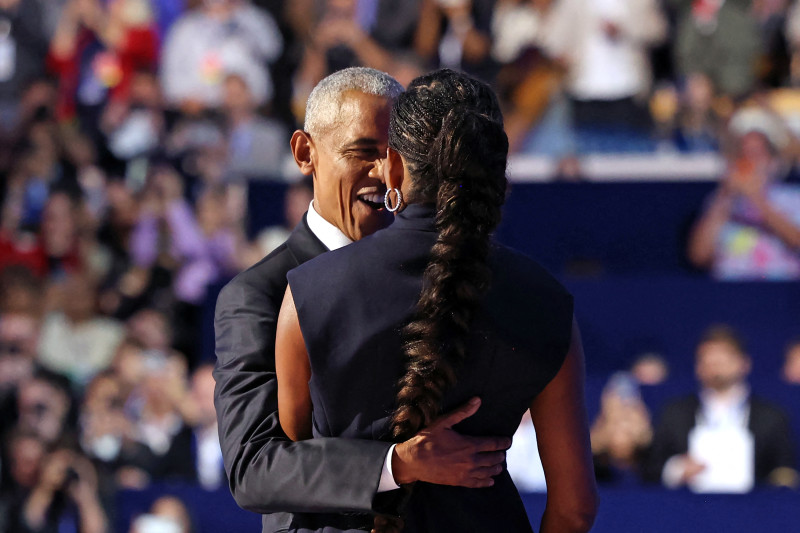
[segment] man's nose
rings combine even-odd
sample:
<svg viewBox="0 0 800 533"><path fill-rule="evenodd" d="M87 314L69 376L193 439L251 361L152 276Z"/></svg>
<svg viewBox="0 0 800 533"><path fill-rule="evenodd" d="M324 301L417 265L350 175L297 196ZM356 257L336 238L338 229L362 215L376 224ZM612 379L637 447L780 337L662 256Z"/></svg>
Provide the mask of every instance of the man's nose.
<svg viewBox="0 0 800 533"><path fill-rule="evenodd" d="M384 166L386 159L384 158L377 158L373 163L368 173L369 177L383 181L384 179Z"/></svg>

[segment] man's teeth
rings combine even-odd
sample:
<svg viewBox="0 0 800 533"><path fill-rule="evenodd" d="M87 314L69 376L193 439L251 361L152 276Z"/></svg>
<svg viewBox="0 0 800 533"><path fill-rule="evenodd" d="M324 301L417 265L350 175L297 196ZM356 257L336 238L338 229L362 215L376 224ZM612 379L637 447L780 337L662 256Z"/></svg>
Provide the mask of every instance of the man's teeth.
<svg viewBox="0 0 800 533"><path fill-rule="evenodd" d="M382 204L384 200L383 195L376 193L368 194L360 195L359 198L364 201L378 204Z"/></svg>

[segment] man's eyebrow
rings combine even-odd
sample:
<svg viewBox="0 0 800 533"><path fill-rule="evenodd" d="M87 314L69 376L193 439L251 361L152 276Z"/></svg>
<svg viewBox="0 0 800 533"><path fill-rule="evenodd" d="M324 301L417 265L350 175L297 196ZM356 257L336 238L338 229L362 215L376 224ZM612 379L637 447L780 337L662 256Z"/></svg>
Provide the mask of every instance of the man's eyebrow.
<svg viewBox="0 0 800 533"><path fill-rule="evenodd" d="M381 142L378 139L365 137L361 137L348 143L344 145L344 149L351 148L358 146L369 145L377 145Z"/></svg>

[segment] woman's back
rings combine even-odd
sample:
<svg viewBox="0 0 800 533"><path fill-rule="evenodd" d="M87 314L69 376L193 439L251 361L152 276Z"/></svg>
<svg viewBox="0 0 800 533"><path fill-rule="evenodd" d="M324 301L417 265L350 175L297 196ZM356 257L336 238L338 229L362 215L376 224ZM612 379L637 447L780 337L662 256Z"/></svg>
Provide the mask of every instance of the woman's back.
<svg viewBox="0 0 800 533"><path fill-rule="evenodd" d="M390 440L390 418L396 406L397 382L405 372L406 359L402 347L401 329L414 315L431 249L437 239L432 205L409 205L390 228L336 252L325 254L288 274L312 369L310 388L313 405L313 428L315 437L335 436ZM456 383L445 394L442 404L444 411L480 395L483 404L477 414L456 427L459 432L470 435L512 435L530 402L558 372L569 346L572 321L572 298L559 284L531 260L497 244L490 251L491 286L473 320L467 344L467 359L458 371ZM407 508L406 531L530 531L528 518L508 474L505 470L490 489L472 489L416 484Z"/></svg>

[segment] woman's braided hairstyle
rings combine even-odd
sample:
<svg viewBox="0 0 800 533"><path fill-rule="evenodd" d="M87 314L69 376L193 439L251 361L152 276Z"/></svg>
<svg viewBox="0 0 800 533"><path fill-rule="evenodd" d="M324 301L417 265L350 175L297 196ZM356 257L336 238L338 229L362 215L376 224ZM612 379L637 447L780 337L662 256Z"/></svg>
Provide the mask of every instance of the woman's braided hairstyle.
<svg viewBox="0 0 800 533"><path fill-rule="evenodd" d="M457 370L467 357L470 324L489 286L490 272L487 262L491 233L500 221L507 186L506 169L508 142L497 97L488 85L464 74L445 69L415 79L394 104L390 122L389 145L403 157L413 181L408 198L409 203L435 203L438 237L424 273L422 289L414 318L401 330L407 359L406 374L400 379L396 408L392 420L392 434L396 440L405 440L430 423L439 413L444 392L456 382Z"/></svg>

